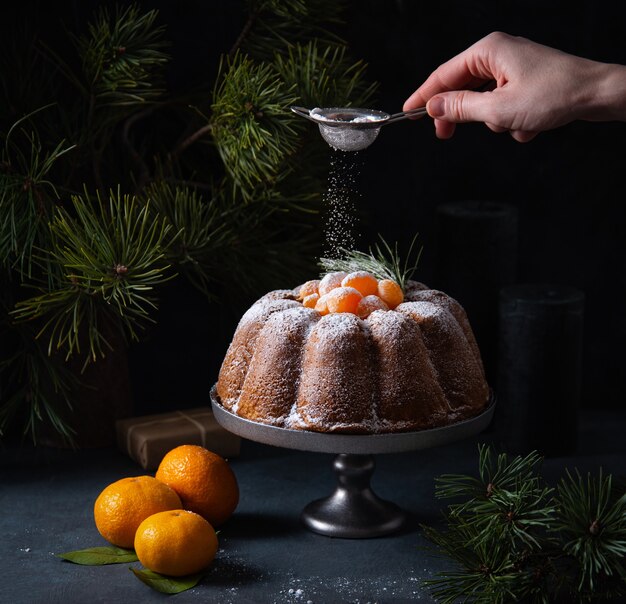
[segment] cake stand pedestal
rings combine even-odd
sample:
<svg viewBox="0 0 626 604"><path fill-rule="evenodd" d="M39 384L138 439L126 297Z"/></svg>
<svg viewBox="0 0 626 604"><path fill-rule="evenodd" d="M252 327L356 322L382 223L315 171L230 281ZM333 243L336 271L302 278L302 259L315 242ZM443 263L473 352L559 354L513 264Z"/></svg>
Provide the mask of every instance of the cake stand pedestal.
<svg viewBox="0 0 626 604"><path fill-rule="evenodd" d="M407 517L406 513L393 503L379 498L370 488L370 479L374 471L375 465L374 457L370 455L339 454L334 458L333 466L337 476L337 484L334 492L328 497L311 502L304 509L301 515L302 522L312 531L332 537L357 538L369 538L397 532L405 523Z"/></svg>
<svg viewBox="0 0 626 604"><path fill-rule="evenodd" d="M311 502L304 508L301 517L305 525L314 532L333 537L352 538L368 538L391 534L401 529L406 520L406 513L393 503L379 498L370 488L370 480L375 468L374 454L405 452L439 446L474 436L484 430L490 423L496 405L492 397L485 411L475 417L448 426L413 432L364 435L327 433L288 429L255 422L238 416L223 408L213 386L211 400L215 418L225 429L244 438L270 445L298 450L336 454L333 465L337 478L337 486L331 496Z"/></svg>

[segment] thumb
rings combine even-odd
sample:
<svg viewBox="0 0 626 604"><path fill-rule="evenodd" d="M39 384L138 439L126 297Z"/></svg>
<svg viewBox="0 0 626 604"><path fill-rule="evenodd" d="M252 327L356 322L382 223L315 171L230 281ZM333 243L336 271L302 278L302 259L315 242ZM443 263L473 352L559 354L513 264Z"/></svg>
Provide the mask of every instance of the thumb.
<svg viewBox="0 0 626 604"><path fill-rule="evenodd" d="M487 92L479 92L468 90L463 90L459 91L452 91L438 94L432 97L426 105L428 113L431 117L441 120L458 123L467 122L480 122L489 121L487 115L493 117L489 107L489 97L491 93Z"/></svg>

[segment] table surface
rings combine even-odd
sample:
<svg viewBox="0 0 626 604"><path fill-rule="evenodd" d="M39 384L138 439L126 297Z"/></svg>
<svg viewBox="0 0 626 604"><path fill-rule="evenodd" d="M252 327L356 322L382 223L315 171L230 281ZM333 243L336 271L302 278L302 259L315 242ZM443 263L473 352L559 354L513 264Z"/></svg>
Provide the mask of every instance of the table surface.
<svg viewBox="0 0 626 604"><path fill-rule="evenodd" d="M478 442L496 441L489 430L478 437L428 450L376 456L376 469L371 483L375 493L407 510L411 520L404 531L392 536L363 540L329 538L309 532L300 522L300 514L306 503L332 493L335 482L331 454L293 451L243 440L240 457L230 461L240 483L241 501L233 517L221 528L218 554L209 575L195 588L173 596L163 596L144 585L129 572L129 566L139 567L139 563L91 567L74 565L58 558L53 554L106 544L93 525L93 502L104 486L122 477L147 473L117 449L86 449L79 451L5 446L0 452L0 555L3 573L0 603L160 602L174 596L177 602L247 603L371 603L434 602L421 582L451 565L428 551L419 524L438 524L443 504L434 498L434 477L444 473L476 473ZM545 459L544 474L549 482L557 481L566 467L595 472L601 465L605 471L623 475L626 464L626 414L614 411L586 412L582 419L578 452L574 455Z"/></svg>

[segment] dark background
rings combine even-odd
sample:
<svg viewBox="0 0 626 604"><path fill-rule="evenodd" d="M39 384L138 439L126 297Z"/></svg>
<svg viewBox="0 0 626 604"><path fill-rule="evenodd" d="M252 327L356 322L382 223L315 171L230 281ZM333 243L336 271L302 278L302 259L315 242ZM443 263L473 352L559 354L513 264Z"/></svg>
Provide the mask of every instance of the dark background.
<svg viewBox="0 0 626 604"><path fill-rule="evenodd" d="M626 266L624 176L625 123L575 123L547 133L524 145L504 134L496 135L481 124L460 125L451 141L436 140L432 123L429 119L400 123L385 128L374 145L360 155L361 175L359 181L360 247L365 250L381 233L388 241L408 242L417 231L424 251L416 278L438 288L441 276L437 274L437 208L448 201L477 200L501 202L518 208L518 248L515 280L520 283L550 283L574 286L585 292L585 322L583 368L583 404L588 407L622 407L626 378L624 369L626 336ZM437 65L492 31L501 30L600 61L626 63L626 9L616 2L512 1L439 3L395 0L351 1L344 26L338 30L350 46L352 55L369 63L368 77L380 83L376 107L391 112L400 111L404 101ZM254 300L242 300L239 308L209 304L194 289L181 280L163 290L156 325L148 330L144 340L131 348L130 358L136 414L204 405L241 312ZM228 1L140 2L142 8L158 8L167 27L173 59L168 76L173 91L213 81L221 53L229 50L246 19L241 2ZM52 23L63 15L89 13L99 2L62 3L32 3L42 23Z"/></svg>
<svg viewBox="0 0 626 604"><path fill-rule="evenodd" d="M623 141L626 123L574 123L555 131L544 133L528 144L519 144L506 134L496 135L481 124L461 125L452 140L440 141L434 137L432 124L422 121L411 124L402 123L389 127L367 152L366 184L362 187L370 225L391 240L406 238L411 228L420 232L425 249L417 276L437 288L438 284L437 206L447 202L471 199L505 202L518 208L517 282L568 284L585 292L582 403L587 407L622 407L626 382L624 346L626 342L626 264ZM626 63L625 11L614 2L454 2L450 3L370 2L353 4L350 32L354 52L369 62L371 75L381 82L381 109L398 111L407 95L427 77L433 68L491 31L500 30L596 60Z"/></svg>
<svg viewBox="0 0 626 604"><path fill-rule="evenodd" d="M382 130L375 144L360 154L360 178L357 182L361 250L370 246L379 232L389 241L408 242L416 231L424 248L416 278L438 288L437 259L437 207L447 202L474 200L502 202L518 208L517 282L571 285L585 292L582 404L586 407L622 407L626 385L626 303L626 210L623 142L626 135L626 123L575 123L541 135L528 144L519 144L506 134L496 135L481 124L460 125L451 141L437 140L430 120L398 123ZM595 60L626 64L626 9L613 2L463 2L429 3L412 1L373 0L350 3L345 26L339 30L349 44L353 55L368 62L368 76L380 83L376 107L391 112L400 111L404 101L435 67L493 30L504 31ZM197 294L181 285L176 292L165 292L160 312L165 318L131 354L136 404L139 412L205 404L207 387L213 382L239 315L224 309L209 309ZM181 85L215 68L218 53L228 48L244 20L239 3L226 2L198 3L162 3L161 12L174 42L173 86ZM489 345L495 334L477 334Z"/></svg>

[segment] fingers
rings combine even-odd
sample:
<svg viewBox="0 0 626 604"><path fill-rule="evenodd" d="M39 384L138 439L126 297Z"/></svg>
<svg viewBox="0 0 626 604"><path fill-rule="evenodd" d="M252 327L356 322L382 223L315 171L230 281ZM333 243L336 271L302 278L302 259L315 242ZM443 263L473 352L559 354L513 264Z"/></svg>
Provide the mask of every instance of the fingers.
<svg viewBox="0 0 626 604"><path fill-rule="evenodd" d="M538 132L519 130L510 130L506 128L492 124L486 123L485 125L494 132L499 133L509 132L512 138L519 142L523 143L528 142L533 139L537 136Z"/></svg>
<svg viewBox="0 0 626 604"><path fill-rule="evenodd" d="M510 133L513 138L517 141L521 143L525 143L530 141L537 136L538 132L527 131L519 130L514 130L510 132Z"/></svg>
<svg viewBox="0 0 626 604"><path fill-rule="evenodd" d="M402 111L408 111L425 106L427 99L422 93L420 87L404 102L403 106Z"/></svg>
<svg viewBox="0 0 626 604"><path fill-rule="evenodd" d="M478 121L494 124L492 105L493 93L489 92L477 92L469 90L461 90L437 94L429 100L426 106L430 116L437 119L459 123Z"/></svg>
<svg viewBox="0 0 626 604"><path fill-rule="evenodd" d="M518 130L511 130L490 124L486 124L493 132L500 133L508 132L514 140L521 143L525 143L531 141L537 136L538 132ZM454 134L457 125L453 122L448 122L436 119L434 121L436 137L443 140L451 138Z"/></svg>
<svg viewBox="0 0 626 604"><path fill-rule="evenodd" d="M438 67L426 80L404 103L404 111L426 106L428 113L434 120L437 138L450 138L454 133L456 123L483 122L494 132L509 132L514 139L520 142L528 142L536 136L539 131L523 130L519 126L528 125L532 127L535 123L528 119L526 108L518 102L519 86L515 84L519 78L527 73L523 68L537 63L535 47L527 40L499 32L493 32L472 46Z"/></svg>
<svg viewBox="0 0 626 604"><path fill-rule="evenodd" d="M434 120L435 131L437 138L442 139L448 139L452 137L454 133L457 125L453 122L447 122L439 120Z"/></svg>
<svg viewBox="0 0 626 604"><path fill-rule="evenodd" d="M501 133L509 131L505 128L491 123L486 123L485 125L491 130L496 133Z"/></svg>
<svg viewBox="0 0 626 604"><path fill-rule="evenodd" d="M442 82L437 72L435 72L406 100L403 106L403 111L408 111L420 107L424 107L431 97L439 93L468 88L478 88L482 85L488 82L493 82L492 78L475 78L471 76L465 80L465 84L457 86L447 85Z"/></svg>
<svg viewBox="0 0 626 604"><path fill-rule="evenodd" d="M435 121L436 136L441 139L451 138L454 133L456 123L475 122L483 122L492 131L498 133L509 132L513 139L522 143L529 142L537 136L538 131L523 130L516 128L510 115L498 109L498 104L503 105L503 100L508 98L507 93L502 89L497 89L491 92L479 92L468 90L464 90L441 93L434 96L427 102L426 106L428 113Z"/></svg>
<svg viewBox="0 0 626 604"><path fill-rule="evenodd" d="M464 89L475 89L487 83L497 79L496 68L491 63L491 54L488 48L499 35L507 38L506 34L492 33L446 62L439 66L426 80L405 102L403 107L404 111L424 106L429 99L439 93Z"/></svg>

